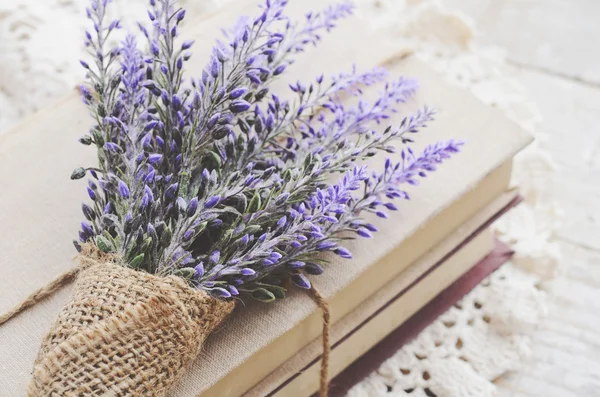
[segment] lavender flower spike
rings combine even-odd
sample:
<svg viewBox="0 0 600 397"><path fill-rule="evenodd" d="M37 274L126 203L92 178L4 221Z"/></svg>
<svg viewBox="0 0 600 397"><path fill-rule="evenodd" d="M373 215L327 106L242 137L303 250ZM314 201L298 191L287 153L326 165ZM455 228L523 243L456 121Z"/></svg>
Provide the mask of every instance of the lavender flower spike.
<svg viewBox="0 0 600 397"><path fill-rule="evenodd" d="M351 250L340 245L350 236L372 238L378 229L364 218L367 213L384 218L402 209L397 200L409 199L405 186L417 184L460 150L462 143L454 140L432 144L416 155L409 146L436 114L426 107L398 122L391 122L418 88L417 81L406 77L391 79L383 68L362 71L354 67L328 78L321 73L309 81L296 81L288 86L291 92L273 92L272 81L289 72L296 57L308 50L354 10L349 0L340 2L295 21L286 16L287 0L265 0L253 18L241 18L215 45L203 69L186 71L194 41L179 36L186 12L175 6L175 0L152 0L148 25L139 24L140 37L130 32L114 47L108 45L121 22L105 20L107 0L92 0L88 15L91 27L84 38L91 57L81 62L89 81L79 89L95 123L79 142L97 147L100 168L77 168L70 177L77 179L92 175L86 188L93 205L84 204L79 241L100 244L98 248L122 257L127 265L162 276L175 275L185 278L188 284L220 299L251 298L266 302L284 297L284 284L311 289L310 277L324 273L332 256L351 259ZM379 153L391 156L379 170L357 164ZM363 90L377 91L376 85L382 86L370 102L363 97Z"/></svg>

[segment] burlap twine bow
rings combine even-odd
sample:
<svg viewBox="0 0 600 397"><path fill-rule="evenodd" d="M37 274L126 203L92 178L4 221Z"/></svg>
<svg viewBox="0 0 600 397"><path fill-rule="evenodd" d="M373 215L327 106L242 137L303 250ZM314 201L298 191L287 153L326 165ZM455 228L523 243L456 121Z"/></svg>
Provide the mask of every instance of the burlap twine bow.
<svg viewBox="0 0 600 397"><path fill-rule="evenodd" d="M197 356L205 339L233 310L235 305L233 301L216 299L199 290L190 287L181 279L174 276L160 277L120 266L117 257L103 254L90 244L83 247L78 270L69 272L33 294L10 312L0 317L0 324L57 290L64 283L77 275L72 298L59 314L57 320L43 341L33 368L33 378L29 386L28 395L34 397L46 396L59 397L84 396L164 396L169 387L182 375L183 371ZM311 296L323 311L323 352L321 370L320 397L326 397L328 386L329 332L329 313L326 302L313 287Z"/></svg>

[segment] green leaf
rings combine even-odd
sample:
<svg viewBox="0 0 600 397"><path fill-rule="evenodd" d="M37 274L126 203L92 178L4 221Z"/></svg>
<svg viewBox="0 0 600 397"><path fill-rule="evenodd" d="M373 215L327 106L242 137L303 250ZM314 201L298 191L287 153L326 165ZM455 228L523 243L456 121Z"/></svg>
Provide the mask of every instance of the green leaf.
<svg viewBox="0 0 600 397"><path fill-rule="evenodd" d="M161 245L165 247L168 247L171 241L172 237L172 231L170 227L168 225L164 230L161 236Z"/></svg>
<svg viewBox="0 0 600 397"><path fill-rule="evenodd" d="M183 197L186 197L187 195L190 182L190 176L189 172L185 171L182 171L179 186L179 195Z"/></svg>
<svg viewBox="0 0 600 397"><path fill-rule="evenodd" d="M106 117L106 110L103 104L99 104L97 107L97 112L99 116L103 118Z"/></svg>
<svg viewBox="0 0 600 397"><path fill-rule="evenodd" d="M222 165L222 161L221 158L216 152L210 151L209 153L212 160L215 164L215 166L214 168L218 170Z"/></svg>
<svg viewBox="0 0 600 397"><path fill-rule="evenodd" d="M116 249L112 241L111 241L102 235L98 235L95 237L95 241L96 245L102 252L107 253L114 252Z"/></svg>
<svg viewBox="0 0 600 397"><path fill-rule="evenodd" d="M240 216L242 215L235 207L229 206L227 206L223 208L222 211L226 213L230 213L236 215L236 216Z"/></svg>
<svg viewBox="0 0 600 397"><path fill-rule="evenodd" d="M258 191L256 191L249 204L246 212L249 213L253 213L258 211L261 207L261 199Z"/></svg>
<svg viewBox="0 0 600 397"><path fill-rule="evenodd" d="M197 235L198 235L203 232L206 228L208 224L208 221L205 221L201 223L195 228L196 234Z"/></svg>
<svg viewBox="0 0 600 397"><path fill-rule="evenodd" d="M142 263L146 254L142 253L133 258L133 259L130 263L130 267L135 268L139 267Z"/></svg>
<svg viewBox="0 0 600 397"><path fill-rule="evenodd" d="M145 252L149 250L152 246L152 242L153 242L151 237L148 237L144 239L144 240L141 247L141 251Z"/></svg>
<svg viewBox="0 0 600 397"><path fill-rule="evenodd" d="M259 232L263 229L261 226L257 225L251 225L245 228L245 233L250 234L248 235L253 235Z"/></svg>
<svg viewBox="0 0 600 397"><path fill-rule="evenodd" d="M92 134L95 144L100 147L104 145L105 141L104 142L104 138L100 130L96 128L95 127L92 131Z"/></svg>
<svg viewBox="0 0 600 397"><path fill-rule="evenodd" d="M185 279L191 279L196 273L195 269L193 268L181 268L174 272L174 275L178 276Z"/></svg>
<svg viewBox="0 0 600 397"><path fill-rule="evenodd" d="M129 247L125 256L125 257L127 261L131 261L135 255L138 251L136 248L137 248L137 244L136 241L132 241Z"/></svg>
<svg viewBox="0 0 600 397"><path fill-rule="evenodd" d="M253 290L251 295L253 299L263 302L268 303L274 301L276 298L274 294L268 290L264 288L259 288L255 290Z"/></svg>
<svg viewBox="0 0 600 397"><path fill-rule="evenodd" d="M307 174L313 161L313 157L312 153L310 153L305 157L304 164L305 171Z"/></svg>
<svg viewBox="0 0 600 397"><path fill-rule="evenodd" d="M220 240L220 243L223 247L227 245L233 236L234 228L231 228L224 232Z"/></svg>
<svg viewBox="0 0 600 397"><path fill-rule="evenodd" d="M270 286L266 287L275 297L277 299L285 299L287 290L284 288L279 286L269 285Z"/></svg>

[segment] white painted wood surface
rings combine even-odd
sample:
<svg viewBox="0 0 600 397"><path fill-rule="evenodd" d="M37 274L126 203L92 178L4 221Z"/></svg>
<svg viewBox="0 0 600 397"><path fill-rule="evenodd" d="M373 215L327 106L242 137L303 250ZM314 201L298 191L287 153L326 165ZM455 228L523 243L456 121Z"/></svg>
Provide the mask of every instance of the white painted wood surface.
<svg viewBox="0 0 600 397"><path fill-rule="evenodd" d="M482 43L499 45L506 49L516 77L528 89L530 96L539 106L544 119L541 128L551 136L543 145L553 156L558 166L554 179L555 195L564 212L564 222L559 234L563 252L564 274L551 283L551 304L549 317L539 325L533 341L533 355L522 371L507 375L496 381L501 389L500 397L551 397L600 396L600 96L600 2L595 0L447 0L444 5L461 10L472 17L478 29Z"/></svg>

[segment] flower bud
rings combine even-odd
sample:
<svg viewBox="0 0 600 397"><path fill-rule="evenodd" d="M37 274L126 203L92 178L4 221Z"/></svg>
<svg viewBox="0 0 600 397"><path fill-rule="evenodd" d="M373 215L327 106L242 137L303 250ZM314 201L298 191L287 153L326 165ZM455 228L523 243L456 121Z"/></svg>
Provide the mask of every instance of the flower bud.
<svg viewBox="0 0 600 397"><path fill-rule="evenodd" d="M231 99L236 99L244 95L248 92L248 88L244 87L240 87L236 88L230 92L229 97Z"/></svg>
<svg viewBox="0 0 600 397"><path fill-rule="evenodd" d="M216 55L219 62L223 63L227 61L228 60L228 56L226 54L220 47L216 47L215 50Z"/></svg>
<svg viewBox="0 0 600 397"><path fill-rule="evenodd" d="M94 231L92 226L88 223L84 221L81 222L81 227L83 232L85 236L89 237L94 235Z"/></svg>
<svg viewBox="0 0 600 397"><path fill-rule="evenodd" d="M183 236L183 241L186 242L190 241L192 238L194 234L194 230L190 229L191 230L186 231Z"/></svg>
<svg viewBox="0 0 600 397"><path fill-rule="evenodd" d="M90 198L94 201L95 201L97 197L96 194L93 189L88 186L87 189L88 194Z"/></svg>
<svg viewBox="0 0 600 397"><path fill-rule="evenodd" d="M198 208L198 199L195 197L191 199L187 207L187 213L188 217L192 217L196 212Z"/></svg>
<svg viewBox="0 0 600 397"><path fill-rule="evenodd" d="M244 100L234 100L229 106L229 110L233 113L240 113L246 111L250 108L251 104Z"/></svg>
<svg viewBox="0 0 600 397"><path fill-rule="evenodd" d="M350 251L343 247L339 247L333 251L338 255L343 258L349 259L352 258Z"/></svg>
<svg viewBox="0 0 600 397"><path fill-rule="evenodd" d="M176 193L178 189L178 183L174 183L167 188L165 192L165 197L169 200L171 200L175 198Z"/></svg>
<svg viewBox="0 0 600 397"><path fill-rule="evenodd" d="M373 236L370 231L365 228L360 228L355 232L362 237L367 238L372 238Z"/></svg>
<svg viewBox="0 0 600 397"><path fill-rule="evenodd" d="M282 227L286 225L287 221L287 217L284 215L279 219L277 223L277 227L281 228Z"/></svg>
<svg viewBox="0 0 600 397"><path fill-rule="evenodd" d="M82 205L82 211L84 215L87 220L92 221L96 218L96 214L92 208L84 203Z"/></svg>
<svg viewBox="0 0 600 397"><path fill-rule="evenodd" d="M213 264L217 264L219 262L220 258L220 251L218 250L216 250L212 252L209 257L209 262Z"/></svg>
<svg viewBox="0 0 600 397"><path fill-rule="evenodd" d="M182 50L186 50L190 48L194 44L194 40L183 41L181 48Z"/></svg>
<svg viewBox="0 0 600 397"><path fill-rule="evenodd" d="M75 180L83 178L86 174L86 170L83 168L82 167L78 167L72 172L71 177L72 180Z"/></svg>
<svg viewBox="0 0 600 397"><path fill-rule="evenodd" d="M80 138L79 137L79 142L84 145L88 146L89 145L93 142L92 137L88 135L85 135Z"/></svg>
<svg viewBox="0 0 600 397"><path fill-rule="evenodd" d="M256 273L253 269L249 268L244 268L242 269L241 270L241 274L245 276L250 276L256 274Z"/></svg>
<svg viewBox="0 0 600 397"><path fill-rule="evenodd" d="M214 139L219 140L223 138L233 131L232 127L228 125L223 126L219 127L212 132L212 136Z"/></svg>
<svg viewBox="0 0 600 397"><path fill-rule="evenodd" d="M323 271L322 267L316 264L312 263L309 264L308 263L304 269L305 272L311 275L318 275L322 274L324 270Z"/></svg>
<svg viewBox="0 0 600 397"><path fill-rule="evenodd" d="M273 75L276 76L282 74L285 70L287 66L288 65L283 64L281 65L280 65L273 71Z"/></svg>
<svg viewBox="0 0 600 397"><path fill-rule="evenodd" d="M297 286L304 289L309 289L311 288L311 284L309 280L302 274L293 274L291 278L292 282Z"/></svg>
<svg viewBox="0 0 600 397"><path fill-rule="evenodd" d="M156 154L150 154L148 157L148 161L150 164L154 164L160 162L162 159L163 155L162 154L158 154L154 153Z"/></svg>
<svg viewBox="0 0 600 397"><path fill-rule="evenodd" d="M206 209L210 209L216 206L220 201L220 197L218 196L214 196L210 198L205 202L205 207Z"/></svg>
<svg viewBox="0 0 600 397"><path fill-rule="evenodd" d="M119 190L121 197L126 199L129 198L130 194L130 192L128 186L121 180L120 179L118 184L119 186Z"/></svg>
<svg viewBox="0 0 600 397"><path fill-rule="evenodd" d="M217 288L213 288L210 290L212 294L218 298L227 298L231 297L231 293L225 289L220 287L215 287Z"/></svg>
<svg viewBox="0 0 600 397"><path fill-rule="evenodd" d="M197 278L201 278L204 274L205 271L204 270L203 262L200 262L199 264L194 267L194 268L196 272L196 276Z"/></svg>

